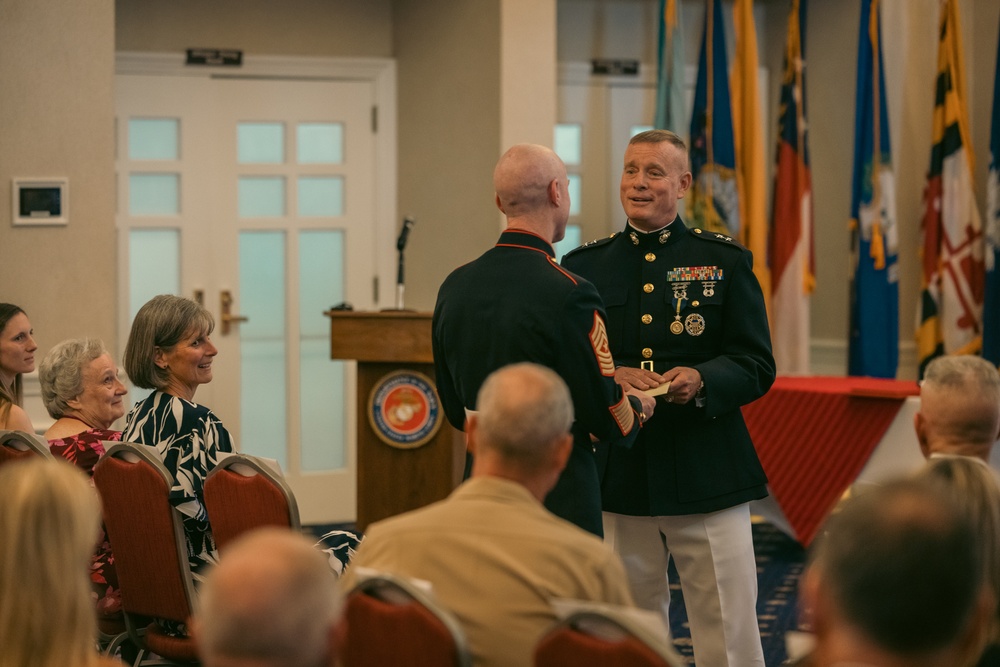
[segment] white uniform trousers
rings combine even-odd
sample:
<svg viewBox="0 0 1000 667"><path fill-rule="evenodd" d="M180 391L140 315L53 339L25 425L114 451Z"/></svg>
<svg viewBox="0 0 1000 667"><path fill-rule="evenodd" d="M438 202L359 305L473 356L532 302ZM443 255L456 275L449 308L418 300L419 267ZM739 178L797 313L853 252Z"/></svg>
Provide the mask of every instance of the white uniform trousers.
<svg viewBox="0 0 1000 667"><path fill-rule="evenodd" d="M668 628L670 595L667 573L668 560L672 557L680 579L697 667L765 667L756 613L757 575L753 548L749 504L742 504L719 512L678 516L637 517L604 512L603 517L605 540L621 558L625 566L634 600L639 607L662 613Z"/></svg>

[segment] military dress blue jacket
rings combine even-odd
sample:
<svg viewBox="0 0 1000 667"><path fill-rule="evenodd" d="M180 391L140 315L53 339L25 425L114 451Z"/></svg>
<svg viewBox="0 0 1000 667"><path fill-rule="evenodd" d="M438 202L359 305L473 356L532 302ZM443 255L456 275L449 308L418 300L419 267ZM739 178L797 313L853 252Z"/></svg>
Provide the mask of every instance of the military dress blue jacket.
<svg viewBox="0 0 1000 667"><path fill-rule="evenodd" d="M511 230L503 232L497 244L479 258L453 271L441 286L433 316L432 339L437 387L446 416L454 427L463 429L466 409L475 409L479 388L491 372L507 364L528 361L550 367L566 381L571 393L575 412L573 452L557 484L544 503L554 513L599 536L603 534L599 482L591 437L629 447L639 433L638 399L626 397L614 380L614 363L609 352L601 299L593 285L556 264L551 243L527 231Z"/></svg>
<svg viewBox="0 0 1000 667"><path fill-rule="evenodd" d="M766 496L766 479L739 408L766 394L775 379L775 368L762 289L752 271L752 254L728 236L686 227L679 216L665 230L644 234L627 225L624 231L580 247L564 256L563 266L594 283L605 303L611 352L617 364L635 367L644 365L661 374L678 365L699 370L703 384L700 398L681 406L658 399L655 411L630 450L600 448L598 452L604 510L632 516L683 515L716 511Z"/></svg>

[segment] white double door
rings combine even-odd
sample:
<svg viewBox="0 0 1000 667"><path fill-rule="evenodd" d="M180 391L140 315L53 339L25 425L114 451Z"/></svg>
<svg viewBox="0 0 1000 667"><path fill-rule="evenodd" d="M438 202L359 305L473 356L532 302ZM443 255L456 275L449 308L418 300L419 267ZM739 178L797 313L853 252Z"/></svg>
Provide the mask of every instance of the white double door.
<svg viewBox="0 0 1000 667"><path fill-rule="evenodd" d="M217 320L212 340L219 350L212 383L199 388L195 400L212 408L229 429L241 451L278 460L298 500L304 523L351 522L356 514L354 364L329 359L329 321L322 312L344 301L359 309L377 308L379 276L388 292L387 255L378 248L390 246L393 212L386 209L396 193L378 191L380 170L394 174L392 166L378 163L383 150L373 121L380 84L374 79L305 78L126 73L116 76L119 261L121 293L119 317L122 348L136 310L154 294L171 293L198 299Z"/></svg>

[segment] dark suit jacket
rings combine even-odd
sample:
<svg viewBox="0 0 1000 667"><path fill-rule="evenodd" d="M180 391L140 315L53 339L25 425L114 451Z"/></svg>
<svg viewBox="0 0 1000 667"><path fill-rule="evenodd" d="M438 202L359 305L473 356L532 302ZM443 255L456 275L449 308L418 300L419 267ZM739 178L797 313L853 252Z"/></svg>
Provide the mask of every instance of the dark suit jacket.
<svg viewBox="0 0 1000 667"><path fill-rule="evenodd" d="M476 260L455 270L440 287L433 318L433 349L438 391L449 422L459 430L464 427L465 408L474 409L478 390L490 372L510 363L530 361L552 368L566 381L572 395L576 420L573 426L574 450L557 485L544 502L552 512L597 535L602 535L599 482L590 435L630 446L641 428L633 406L613 379L614 367L604 333L604 310L595 287L554 263L552 246L545 239L523 231L505 231L496 246Z"/></svg>
<svg viewBox="0 0 1000 667"><path fill-rule="evenodd" d="M775 380L775 369L762 291L752 271L752 253L727 237L700 230L688 230L679 217L662 233L641 234L627 225L625 231L585 245L566 255L562 265L594 283L606 304L611 351L617 364L638 367L646 360L658 374L680 365L698 369L704 384L704 408L694 402L679 406L661 400L631 450L601 450L603 507L608 511L635 516L680 515L715 511L766 496L766 480L739 408L763 395ZM680 333L671 332L671 323Z"/></svg>

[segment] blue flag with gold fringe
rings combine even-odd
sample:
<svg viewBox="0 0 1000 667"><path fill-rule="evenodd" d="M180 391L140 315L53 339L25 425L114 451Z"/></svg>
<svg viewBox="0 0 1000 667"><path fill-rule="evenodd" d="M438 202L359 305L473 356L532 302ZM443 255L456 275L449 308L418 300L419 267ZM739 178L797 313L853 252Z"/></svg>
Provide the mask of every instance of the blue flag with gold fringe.
<svg viewBox="0 0 1000 667"><path fill-rule="evenodd" d="M879 0L862 0L857 68L855 139L851 207L852 265L848 375L895 378L898 364L898 293L897 234L894 179L891 162L890 137L886 101L879 15Z"/></svg>

